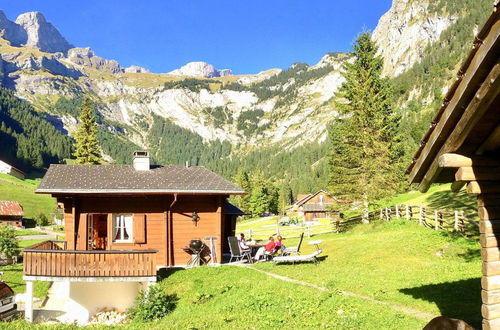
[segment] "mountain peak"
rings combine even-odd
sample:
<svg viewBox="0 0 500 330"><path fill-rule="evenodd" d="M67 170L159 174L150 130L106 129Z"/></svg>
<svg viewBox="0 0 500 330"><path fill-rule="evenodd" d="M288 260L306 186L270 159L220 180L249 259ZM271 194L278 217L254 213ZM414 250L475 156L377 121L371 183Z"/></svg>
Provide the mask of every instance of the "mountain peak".
<svg viewBox="0 0 500 330"><path fill-rule="evenodd" d="M169 72L170 74L184 76L193 76L209 78L216 77L221 77L225 76L232 75L232 71L230 69L226 69L218 70L212 65L208 63L200 61L190 62L186 64L180 68Z"/></svg>
<svg viewBox="0 0 500 330"><path fill-rule="evenodd" d="M55 52L65 52L72 48L73 48L52 24L46 20L43 14L35 11L36 12L29 12L19 15L14 23L5 18L3 21L0 15L0 29L4 29L4 37L14 45L22 45L39 48L41 51L54 53Z"/></svg>

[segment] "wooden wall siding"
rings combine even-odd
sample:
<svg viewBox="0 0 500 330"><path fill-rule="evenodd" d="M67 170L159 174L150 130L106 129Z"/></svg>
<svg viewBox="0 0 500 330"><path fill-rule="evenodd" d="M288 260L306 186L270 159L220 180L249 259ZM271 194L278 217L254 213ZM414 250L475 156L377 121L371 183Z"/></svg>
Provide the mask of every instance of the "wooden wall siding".
<svg viewBox="0 0 500 330"><path fill-rule="evenodd" d="M223 223L222 214L222 199L217 196L179 196L178 202L174 206L172 216L173 237L172 241L173 257L173 264L186 264L191 257L181 249L187 245L191 239L202 239L208 236L212 236L217 237L216 244L216 254L219 261L221 260L222 252L221 242L222 238L222 227ZM198 213L200 220L196 223L193 222L191 216L194 211Z"/></svg>
<svg viewBox="0 0 500 330"><path fill-rule="evenodd" d="M483 261L482 271L483 275L481 280L482 286L482 303L483 329L496 329L500 328L500 255L499 251L500 231L500 215L497 211L500 206L500 194L483 194L478 196L478 209L483 211L479 212L480 222L480 231L481 253Z"/></svg>
<svg viewBox="0 0 500 330"><path fill-rule="evenodd" d="M217 248L216 253L220 262L222 254L222 241L227 237L223 233L224 220L222 207L225 197L213 196L179 195L177 201L174 205L172 212L167 211L173 200L173 196L150 196L134 197L130 196L110 197L95 197L61 198L60 202L64 204L64 208L66 239L68 243L68 249L87 250L87 227L88 215L93 213L108 214L108 250L133 250L154 249L158 251L156 261L158 266L165 265L186 264L189 257L181 248L187 245L190 240L196 238L202 239L208 236L214 236L218 238L216 242ZM134 215L134 220L141 216L145 221L145 228L144 237L133 243L112 243L111 213L129 213ZM191 220L192 212L197 212L200 217L200 220L196 226ZM171 234L166 233L170 225ZM172 236L169 243L167 237Z"/></svg>

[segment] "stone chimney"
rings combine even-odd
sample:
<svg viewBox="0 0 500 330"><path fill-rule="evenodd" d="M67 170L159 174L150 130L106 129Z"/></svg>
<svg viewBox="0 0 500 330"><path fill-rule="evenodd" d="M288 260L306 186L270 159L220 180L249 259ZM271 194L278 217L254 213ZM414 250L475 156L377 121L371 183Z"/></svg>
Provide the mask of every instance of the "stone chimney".
<svg viewBox="0 0 500 330"><path fill-rule="evenodd" d="M149 152L145 151L135 151L133 154L133 166L136 171L145 171L150 170L150 161Z"/></svg>

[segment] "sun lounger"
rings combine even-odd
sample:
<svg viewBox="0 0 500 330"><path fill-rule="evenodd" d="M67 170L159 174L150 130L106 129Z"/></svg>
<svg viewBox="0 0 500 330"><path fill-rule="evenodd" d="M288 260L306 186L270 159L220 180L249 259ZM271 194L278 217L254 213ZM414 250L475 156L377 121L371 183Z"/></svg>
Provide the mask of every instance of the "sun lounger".
<svg viewBox="0 0 500 330"><path fill-rule="evenodd" d="M272 260L274 263L285 262L292 262L292 263L304 261L312 261L316 263L318 260L317 261L317 256L322 253L322 249L319 249L310 254L306 255L283 256L278 256L273 258Z"/></svg>

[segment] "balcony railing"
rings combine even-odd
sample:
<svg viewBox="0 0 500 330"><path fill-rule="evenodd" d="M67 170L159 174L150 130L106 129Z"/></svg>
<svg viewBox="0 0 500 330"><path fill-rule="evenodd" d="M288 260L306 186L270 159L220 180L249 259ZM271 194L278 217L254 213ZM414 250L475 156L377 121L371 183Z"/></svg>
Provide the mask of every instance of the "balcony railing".
<svg viewBox="0 0 500 330"><path fill-rule="evenodd" d="M24 249L23 257L24 271L24 275L29 276L72 277L145 277L156 276L156 250L125 250L127 251L99 250L66 250L66 241L45 241Z"/></svg>

